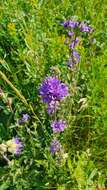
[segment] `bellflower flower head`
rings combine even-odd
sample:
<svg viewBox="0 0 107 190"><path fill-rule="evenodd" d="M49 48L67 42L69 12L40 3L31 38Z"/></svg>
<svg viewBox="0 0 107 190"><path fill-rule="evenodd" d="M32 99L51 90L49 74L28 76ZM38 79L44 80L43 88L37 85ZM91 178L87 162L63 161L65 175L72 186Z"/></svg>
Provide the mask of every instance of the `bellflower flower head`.
<svg viewBox="0 0 107 190"><path fill-rule="evenodd" d="M59 107L59 102L57 101L51 101L48 105L47 112L50 114L56 113L55 112Z"/></svg>
<svg viewBox="0 0 107 190"><path fill-rule="evenodd" d="M86 24L82 22L80 25L80 31L82 32L91 33L93 31L92 27L84 25Z"/></svg>
<svg viewBox="0 0 107 190"><path fill-rule="evenodd" d="M68 20L64 22L63 25L65 27L69 27L74 28L78 27L79 23L80 22L76 22L71 20Z"/></svg>
<svg viewBox="0 0 107 190"><path fill-rule="evenodd" d="M79 40L77 36L76 39L72 40L71 44L69 46L70 49L73 49L77 44Z"/></svg>
<svg viewBox="0 0 107 190"><path fill-rule="evenodd" d="M14 138L6 142L7 148L8 148L8 152L12 153L16 155L20 155L20 154L22 150L24 145L23 145L22 141L18 138Z"/></svg>
<svg viewBox="0 0 107 190"><path fill-rule="evenodd" d="M60 121L56 121L52 122L51 126L53 130L54 133L58 133L64 131L64 130L67 126L65 121L63 120L58 120Z"/></svg>
<svg viewBox="0 0 107 190"><path fill-rule="evenodd" d="M71 38L74 34L74 32L70 31L68 33L69 38L70 36Z"/></svg>
<svg viewBox="0 0 107 190"><path fill-rule="evenodd" d="M25 123L29 120L30 116L27 114L23 114L22 118L19 120L19 125L21 125Z"/></svg>
<svg viewBox="0 0 107 190"><path fill-rule="evenodd" d="M40 90L40 94L44 103L50 104L53 101L58 101L63 100L67 95L68 97L68 86L67 88L66 84L62 83L57 77L53 76L54 77L49 77L43 81L42 85L41 86L39 92Z"/></svg>
<svg viewBox="0 0 107 190"><path fill-rule="evenodd" d="M77 51L73 50L73 54L71 58L70 56L68 63L67 61L68 68L69 66L70 68L75 64L79 63L80 61L80 55Z"/></svg>
<svg viewBox="0 0 107 190"><path fill-rule="evenodd" d="M61 150L61 146L60 142L56 139L52 140L52 141L50 145L50 151L52 155L53 155Z"/></svg>

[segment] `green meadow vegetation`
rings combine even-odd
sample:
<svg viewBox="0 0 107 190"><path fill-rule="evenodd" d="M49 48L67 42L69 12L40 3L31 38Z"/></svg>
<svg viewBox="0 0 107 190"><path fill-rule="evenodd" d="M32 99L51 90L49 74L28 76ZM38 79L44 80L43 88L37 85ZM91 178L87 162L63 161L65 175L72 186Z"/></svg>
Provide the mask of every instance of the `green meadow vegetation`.
<svg viewBox="0 0 107 190"><path fill-rule="evenodd" d="M107 0L17 0L0 0L0 190L40 190L45 189L54 190L103 190L107 189L107 60ZM47 113L47 104L42 101L42 96L40 93L40 88L44 81L51 76L56 76L62 82L68 86L69 95L61 101L58 109L54 115ZM79 63L75 64L70 68L66 65L70 55L69 47L66 43L68 29L62 25L66 20L71 20L85 22L92 27L92 32L84 33L76 31L79 41L76 48L80 55L80 59ZM52 131L51 123L55 119L59 120L62 119L66 121L66 129L58 134ZM50 147L54 138L57 138L61 144L61 149L52 154ZM15 154L15 150L21 144L20 151ZM21 142L11 140L14 138L19 138ZM48 86L45 86L45 92Z"/></svg>

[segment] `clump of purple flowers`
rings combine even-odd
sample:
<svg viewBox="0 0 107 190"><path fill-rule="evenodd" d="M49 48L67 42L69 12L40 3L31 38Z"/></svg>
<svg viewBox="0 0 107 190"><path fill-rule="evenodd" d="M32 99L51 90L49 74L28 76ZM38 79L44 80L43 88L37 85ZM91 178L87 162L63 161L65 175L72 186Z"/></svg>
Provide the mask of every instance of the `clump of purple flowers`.
<svg viewBox="0 0 107 190"><path fill-rule="evenodd" d="M54 133L58 133L64 131L65 128L67 127L66 122L67 121L62 120L56 121L56 120L52 122L51 126Z"/></svg>
<svg viewBox="0 0 107 190"><path fill-rule="evenodd" d="M41 86L39 91L42 98L43 102L48 104L48 113L55 113L53 112L57 109L58 105L58 102L62 100L67 96L68 96L68 89L67 85L60 81L57 77L53 76L54 77L49 77L44 80Z"/></svg>
<svg viewBox="0 0 107 190"><path fill-rule="evenodd" d="M74 49L78 43L79 42L79 38L77 36L78 32L76 31L79 31L83 33L91 33L93 30L93 28L89 26L86 26L88 25L84 22L76 21L72 20L68 20L64 22L63 23L62 25L67 29L69 30L67 30L68 34L67 32L67 37L65 41L65 44L67 44L69 48L71 56L70 57L68 61L67 62L68 67L71 67L69 68L74 67L72 66L80 62L80 54Z"/></svg>
<svg viewBox="0 0 107 190"><path fill-rule="evenodd" d="M89 26L86 25L84 22L80 22L80 21L67 20L67 21L63 22L63 24L62 24L65 28L72 28L72 29L78 28L80 30L80 32L89 32L89 33L93 31L93 28ZM68 34L70 34L71 31L70 30ZM69 36L70 36L70 35ZM72 36L72 35L71 35Z"/></svg>
<svg viewBox="0 0 107 190"><path fill-rule="evenodd" d="M88 26L83 22L81 22L80 27L80 31L82 32L91 33L93 30L93 28L89 26Z"/></svg>
<svg viewBox="0 0 107 190"><path fill-rule="evenodd" d="M74 21L70 20L68 20L64 22L63 25L65 27L75 28L79 26L79 22Z"/></svg>
<svg viewBox="0 0 107 190"><path fill-rule="evenodd" d="M47 77L43 82L39 90L39 92L42 98L42 101L48 105L48 106L47 110L49 114L54 114L54 116L56 115L56 111L59 107L61 99L62 100L69 95L68 90L68 86L57 78L56 76L49 76L51 77ZM65 121L63 120L56 120L52 122L51 126L54 134L57 133L64 131L64 130L67 126ZM52 154L53 155L61 150L61 146L60 142L56 139L53 139L50 146L50 150Z"/></svg>
<svg viewBox="0 0 107 190"><path fill-rule="evenodd" d="M58 101L64 99L67 95L68 97L68 87L63 83L56 77L48 77L48 78L44 80L41 86L40 90L40 94L42 97L44 103L50 103L52 101Z"/></svg>
<svg viewBox="0 0 107 190"><path fill-rule="evenodd" d="M56 139L52 140L52 141L50 145L50 151L52 155L53 155L61 150L61 146L60 142Z"/></svg>
<svg viewBox="0 0 107 190"><path fill-rule="evenodd" d="M23 114L21 119L18 121L19 125L21 125L25 123L29 120L30 116L27 114Z"/></svg>

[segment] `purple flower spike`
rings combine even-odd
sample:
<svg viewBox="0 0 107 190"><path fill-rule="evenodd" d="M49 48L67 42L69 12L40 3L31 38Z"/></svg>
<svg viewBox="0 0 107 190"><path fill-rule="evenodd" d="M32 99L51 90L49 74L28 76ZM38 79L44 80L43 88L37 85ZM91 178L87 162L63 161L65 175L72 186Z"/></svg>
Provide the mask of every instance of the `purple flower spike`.
<svg viewBox="0 0 107 190"><path fill-rule="evenodd" d="M70 49L73 49L77 44L79 40L77 36L75 40L72 40L72 42L69 46Z"/></svg>
<svg viewBox="0 0 107 190"><path fill-rule="evenodd" d="M50 145L50 150L52 155L56 154L55 153L60 151L61 150L61 146L60 142L56 139L52 140L52 141Z"/></svg>
<svg viewBox="0 0 107 190"><path fill-rule="evenodd" d="M68 87L63 83L56 77L48 77L48 78L44 80L40 88L40 94L44 103L50 104L53 101L59 101L63 99L67 96L68 96Z"/></svg>
<svg viewBox="0 0 107 190"><path fill-rule="evenodd" d="M6 142L8 149L8 151L16 155L19 155L21 152L24 146L22 142L19 138L18 139L17 137L12 139L8 141L7 140L7 144Z"/></svg>
<svg viewBox="0 0 107 190"><path fill-rule="evenodd" d="M71 20L68 20L64 22L63 25L65 27L69 27L74 28L78 27L79 23L80 22L76 22Z"/></svg>
<svg viewBox="0 0 107 190"><path fill-rule="evenodd" d="M56 133L64 131L64 130L67 126L65 121L61 120L57 121L54 121L51 125L52 128L54 133Z"/></svg>
<svg viewBox="0 0 107 190"><path fill-rule="evenodd" d="M29 120L30 116L27 114L23 114L22 118L19 120L19 125L21 125L25 123Z"/></svg>
<svg viewBox="0 0 107 190"><path fill-rule="evenodd" d="M71 58L70 56L68 63L67 61L68 68L69 66L70 68L75 64L79 63L80 61L80 55L77 51L73 50L73 54Z"/></svg>
<svg viewBox="0 0 107 190"><path fill-rule="evenodd" d="M69 37L72 37L74 34L74 32L69 31L68 34Z"/></svg>

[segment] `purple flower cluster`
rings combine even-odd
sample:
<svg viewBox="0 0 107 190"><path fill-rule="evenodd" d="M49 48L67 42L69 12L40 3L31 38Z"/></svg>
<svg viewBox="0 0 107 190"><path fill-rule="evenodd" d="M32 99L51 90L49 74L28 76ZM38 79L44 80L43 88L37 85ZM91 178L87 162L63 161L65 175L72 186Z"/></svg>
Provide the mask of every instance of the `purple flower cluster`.
<svg viewBox="0 0 107 190"><path fill-rule="evenodd" d="M57 77L53 76L54 77L49 77L43 81L42 85L41 86L39 92L40 90L40 94L42 98L43 102L48 104L48 113L54 113L56 109L57 109L59 105L59 101L64 99L67 95L68 97L68 89L67 85L61 82Z"/></svg>
<svg viewBox="0 0 107 190"><path fill-rule="evenodd" d="M69 48L71 56L70 57L68 61L67 62L68 67L71 67L69 68L74 67L72 66L80 62L80 54L74 49L77 45L79 41L79 38L75 35L77 34L76 31L78 30L83 33L85 32L86 33L91 33L93 31L92 27L88 26L83 22L76 21L70 20L68 20L64 22L63 23L62 25L66 28L68 28L68 32L67 37L65 41L65 44L67 44ZM70 40L69 39L70 37ZM70 42L70 45L69 43Z"/></svg>
<svg viewBox="0 0 107 190"><path fill-rule="evenodd" d="M92 27L88 26L83 22L80 24L80 31L82 32L91 33L93 31Z"/></svg>
<svg viewBox="0 0 107 190"><path fill-rule="evenodd" d="M64 22L63 25L65 27L75 28L79 26L79 22L77 22L70 20L68 20Z"/></svg>
<svg viewBox="0 0 107 190"><path fill-rule="evenodd" d="M81 32L86 32L91 33L93 31L92 27L88 26L83 22L70 20L68 20L62 23L64 24L62 24L65 28L69 28L67 27L74 29L72 28L76 28L80 29Z"/></svg>
<svg viewBox="0 0 107 190"><path fill-rule="evenodd" d="M65 128L67 127L66 122L67 121L60 120L58 121L54 120L56 121L52 122L51 126L54 133L58 133L64 131Z"/></svg>

